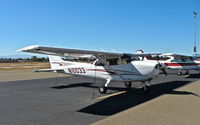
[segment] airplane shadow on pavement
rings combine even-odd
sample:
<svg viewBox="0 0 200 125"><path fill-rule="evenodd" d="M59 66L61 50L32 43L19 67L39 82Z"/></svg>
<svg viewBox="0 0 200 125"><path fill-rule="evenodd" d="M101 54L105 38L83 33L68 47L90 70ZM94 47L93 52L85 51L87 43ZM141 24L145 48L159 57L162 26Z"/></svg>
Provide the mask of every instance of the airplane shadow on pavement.
<svg viewBox="0 0 200 125"><path fill-rule="evenodd" d="M51 87L51 88L56 89L64 89L69 88L82 87L90 87L91 88L95 86L92 86L93 83L74 83L72 84L65 84ZM96 88L97 87L95 87L95 88Z"/></svg>
<svg viewBox="0 0 200 125"><path fill-rule="evenodd" d="M114 96L104 99L82 109L77 112L79 112L92 114L97 115L107 116L112 115L125 110L143 103L153 99L159 96L166 94L171 94L186 95L190 95L199 96L191 92L183 91L179 91L173 90L180 87L181 87L190 83L192 81L170 81L172 82L167 82L160 84L152 85L149 93L143 93L141 90L137 89L132 89L124 93ZM116 88L108 87L108 89L118 89Z"/></svg>

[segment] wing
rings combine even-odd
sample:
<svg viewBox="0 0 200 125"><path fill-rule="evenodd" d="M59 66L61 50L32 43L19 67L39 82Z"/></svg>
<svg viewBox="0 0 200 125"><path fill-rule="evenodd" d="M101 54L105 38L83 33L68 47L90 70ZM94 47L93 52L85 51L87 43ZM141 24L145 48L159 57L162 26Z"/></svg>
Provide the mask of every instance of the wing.
<svg viewBox="0 0 200 125"><path fill-rule="evenodd" d="M49 55L53 55L67 57L97 57L101 56L114 57L119 57L123 55L124 54L118 53L105 52L97 51L84 50L74 49L63 48L49 47L35 45L31 45L33 46L30 46L23 48L19 50L18 51L34 53L44 54Z"/></svg>
<svg viewBox="0 0 200 125"><path fill-rule="evenodd" d="M193 57L191 56L185 55L172 53L165 53L161 55L165 56L169 56L180 57Z"/></svg>
<svg viewBox="0 0 200 125"><path fill-rule="evenodd" d="M168 53L164 53L166 54L162 54L162 56L172 56L176 58L195 58L192 56L184 55L180 54Z"/></svg>
<svg viewBox="0 0 200 125"><path fill-rule="evenodd" d="M33 46L29 46L18 50L18 51L34 53L44 54L49 55L53 55L65 57L89 57L104 58L102 59L109 58L116 58L124 56L145 56L159 54L157 53L144 54L144 53L139 54L123 53L104 52L100 51L83 50L77 49L60 48L52 47L48 47L36 45L31 45Z"/></svg>
<svg viewBox="0 0 200 125"><path fill-rule="evenodd" d="M167 53L165 54L161 54L164 56L170 56L174 58L174 60L181 60L182 62L189 61L197 60L197 58L193 56L183 55L179 54Z"/></svg>

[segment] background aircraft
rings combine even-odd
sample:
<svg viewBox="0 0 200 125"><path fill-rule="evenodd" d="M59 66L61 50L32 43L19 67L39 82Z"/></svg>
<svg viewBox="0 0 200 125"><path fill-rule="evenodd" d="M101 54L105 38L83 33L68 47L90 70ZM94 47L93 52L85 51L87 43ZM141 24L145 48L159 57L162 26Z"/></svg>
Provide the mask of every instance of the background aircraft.
<svg viewBox="0 0 200 125"><path fill-rule="evenodd" d="M152 56L153 55L142 57L140 57L140 59L142 58L142 60L157 61L161 64L162 64L163 67L170 69L179 70L178 75L187 74L189 74L189 70L196 70L200 71L200 59L197 58L193 56L182 55L178 54L169 53L165 53L165 54L156 55ZM138 50L137 53L143 53L143 51L142 50ZM183 72L184 71L186 72Z"/></svg>
<svg viewBox="0 0 200 125"><path fill-rule="evenodd" d="M165 60L160 60L159 62L169 69L174 69L179 70L178 75L187 74L189 74L189 70L196 70L200 71L200 59L195 58L197 57L184 55L169 53L164 54L160 55L163 56ZM184 71L186 72L183 72Z"/></svg>

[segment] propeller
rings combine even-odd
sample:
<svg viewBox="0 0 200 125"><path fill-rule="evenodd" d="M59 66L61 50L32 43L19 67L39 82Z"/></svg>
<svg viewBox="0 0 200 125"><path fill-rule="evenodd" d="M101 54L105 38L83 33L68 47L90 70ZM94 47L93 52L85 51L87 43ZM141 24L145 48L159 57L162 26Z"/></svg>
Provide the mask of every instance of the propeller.
<svg viewBox="0 0 200 125"><path fill-rule="evenodd" d="M161 71L165 74L166 77L168 75L164 67L160 64L158 64L162 66L160 67Z"/></svg>
<svg viewBox="0 0 200 125"><path fill-rule="evenodd" d="M158 61L159 60L159 56L158 55L156 56L157 60L158 64L160 68L160 69L165 75L166 77L168 75L165 69L162 64Z"/></svg>

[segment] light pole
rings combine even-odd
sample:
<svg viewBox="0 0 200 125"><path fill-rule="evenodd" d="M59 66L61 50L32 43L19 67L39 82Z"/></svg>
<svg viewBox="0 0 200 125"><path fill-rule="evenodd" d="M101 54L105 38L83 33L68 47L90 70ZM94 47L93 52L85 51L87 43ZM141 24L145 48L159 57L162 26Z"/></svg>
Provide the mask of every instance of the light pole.
<svg viewBox="0 0 200 125"><path fill-rule="evenodd" d="M196 40L196 18L197 14L194 10L193 14L194 16L194 56L198 55L197 54Z"/></svg>

